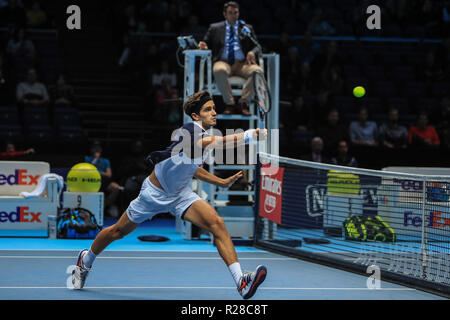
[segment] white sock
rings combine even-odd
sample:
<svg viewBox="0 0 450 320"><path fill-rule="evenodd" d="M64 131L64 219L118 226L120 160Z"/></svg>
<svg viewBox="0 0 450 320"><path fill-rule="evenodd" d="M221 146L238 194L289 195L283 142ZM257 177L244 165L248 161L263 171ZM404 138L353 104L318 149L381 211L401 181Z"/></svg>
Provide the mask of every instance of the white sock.
<svg viewBox="0 0 450 320"><path fill-rule="evenodd" d="M96 257L96 255L90 250L83 256L82 261L83 265L88 268L91 268L94 261Z"/></svg>
<svg viewBox="0 0 450 320"><path fill-rule="evenodd" d="M236 284L236 286L239 286L239 283L243 273L242 272L241 267L239 262L236 262L228 266L229 269L234 280Z"/></svg>

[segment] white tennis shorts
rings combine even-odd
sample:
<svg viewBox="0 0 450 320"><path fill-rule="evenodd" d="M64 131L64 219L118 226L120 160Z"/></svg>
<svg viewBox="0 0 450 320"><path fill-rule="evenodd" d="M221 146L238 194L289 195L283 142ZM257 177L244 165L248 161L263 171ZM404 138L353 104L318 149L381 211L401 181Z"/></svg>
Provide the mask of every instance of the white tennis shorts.
<svg viewBox="0 0 450 320"><path fill-rule="evenodd" d="M178 194L170 195L163 190L157 187L150 182L149 178L146 178L141 188L139 196L130 203L126 211L129 219L135 223L141 223L148 219L152 219L156 214L161 213L169 212L177 217L183 218L186 211L194 202L201 199L188 185Z"/></svg>

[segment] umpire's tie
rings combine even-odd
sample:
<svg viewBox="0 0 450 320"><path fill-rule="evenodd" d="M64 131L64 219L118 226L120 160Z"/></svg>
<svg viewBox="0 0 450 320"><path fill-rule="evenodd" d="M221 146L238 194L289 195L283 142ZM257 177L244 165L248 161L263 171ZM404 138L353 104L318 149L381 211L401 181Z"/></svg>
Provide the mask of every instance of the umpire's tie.
<svg viewBox="0 0 450 320"><path fill-rule="evenodd" d="M228 62L231 67L233 65L235 60L234 51L234 27L230 25L228 25Z"/></svg>

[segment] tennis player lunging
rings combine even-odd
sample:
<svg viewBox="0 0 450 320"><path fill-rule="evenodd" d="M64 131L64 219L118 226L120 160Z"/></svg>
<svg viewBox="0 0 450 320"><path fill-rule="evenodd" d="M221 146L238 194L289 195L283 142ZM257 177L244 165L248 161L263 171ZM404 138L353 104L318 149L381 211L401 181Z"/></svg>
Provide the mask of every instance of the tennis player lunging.
<svg viewBox="0 0 450 320"><path fill-rule="evenodd" d="M258 265L254 272L242 272L233 243L227 231L223 220L213 208L190 189L191 177L225 188L232 186L243 175L241 171L225 179L219 178L201 167L205 159L205 148L227 148L241 146L260 139L265 139L267 135L267 130L251 129L244 132L225 136L212 136L206 131L216 124L216 116L215 105L209 94L203 91L190 96L183 106L184 112L192 118L193 122L184 124L172 138L172 144L165 150L151 153L148 160L155 165L152 173L143 183L139 196L131 202L126 210L116 224L102 230L93 242L89 250L85 249L79 253L76 267L72 273L72 282L75 289L82 289L95 258L112 242L122 238L131 232L142 222L153 217L158 213L169 212L176 216L188 221L213 234L217 250L228 267L237 287L238 291L244 299L249 299L254 295L258 287L265 279L267 272L266 266Z"/></svg>

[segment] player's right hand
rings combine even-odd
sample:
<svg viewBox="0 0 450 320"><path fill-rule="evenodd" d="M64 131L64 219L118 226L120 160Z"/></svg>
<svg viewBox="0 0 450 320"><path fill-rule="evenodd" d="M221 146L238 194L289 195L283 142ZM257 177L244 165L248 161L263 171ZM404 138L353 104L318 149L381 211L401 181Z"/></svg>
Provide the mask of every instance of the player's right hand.
<svg viewBox="0 0 450 320"><path fill-rule="evenodd" d="M207 44L203 41L200 41L199 44L198 43L200 49L203 50L207 50L208 48Z"/></svg>

